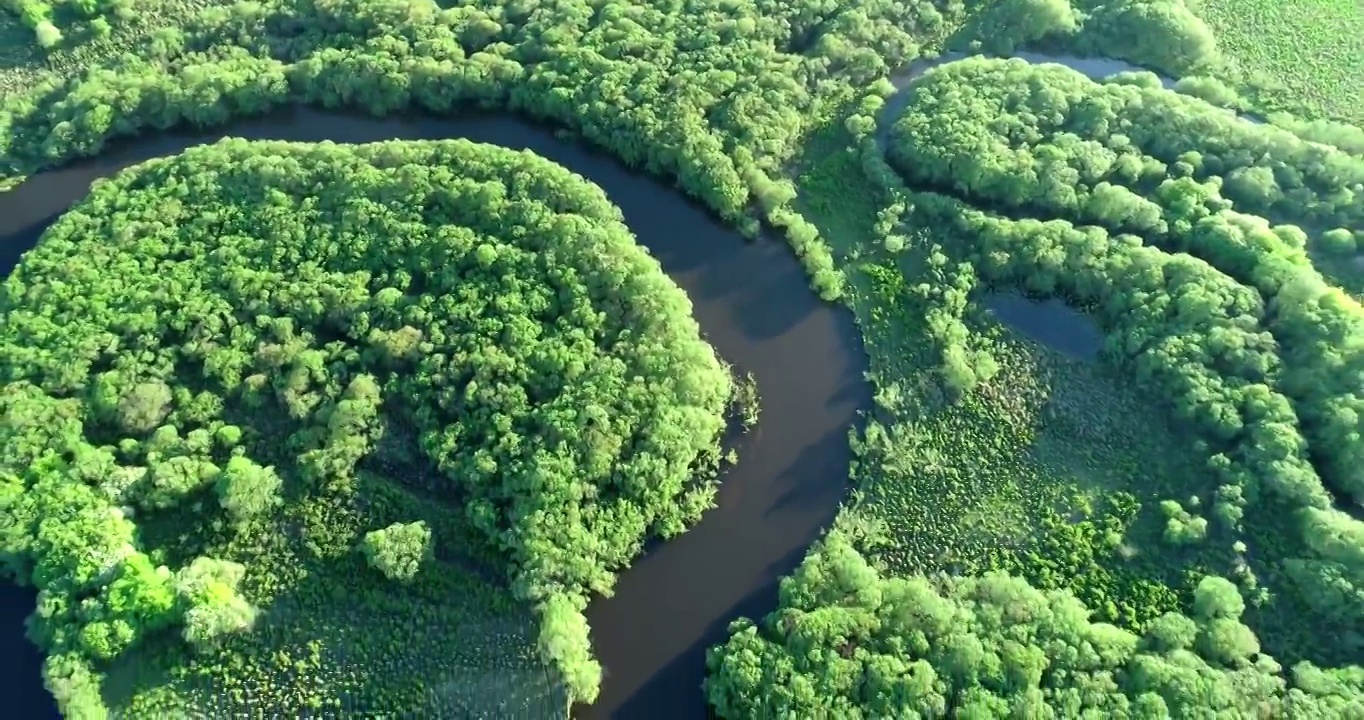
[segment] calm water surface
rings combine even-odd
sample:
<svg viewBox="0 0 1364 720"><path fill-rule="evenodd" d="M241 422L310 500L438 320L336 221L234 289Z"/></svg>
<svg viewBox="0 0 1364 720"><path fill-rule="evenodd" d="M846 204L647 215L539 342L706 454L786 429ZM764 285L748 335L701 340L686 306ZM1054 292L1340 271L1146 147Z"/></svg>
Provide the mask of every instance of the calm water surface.
<svg viewBox="0 0 1364 720"><path fill-rule="evenodd" d="M1083 360L1096 360L1104 345L1104 335L1097 322L1090 316L1069 306L1059 298L1040 300L1030 298L1017 291L993 293L984 298L983 304L1000 323L1031 340L1070 357Z"/></svg>
<svg viewBox="0 0 1364 720"><path fill-rule="evenodd" d="M870 401L870 390L862 378L865 360L850 312L822 304L810 290L803 271L784 244L770 239L749 243L670 187L640 176L606 156L560 140L544 129L506 118L376 120L298 110L200 135L163 135L116 147L97 159L33 177L11 193L0 194L0 272L6 275L49 223L88 191L91 181L148 158L167 155L226 136L303 141L369 142L390 139L465 138L515 149L529 149L580 174L602 187L622 210L627 224L689 295L704 333L725 359L754 374L761 392L761 424L739 447L741 462L726 475L717 503L696 528L650 552L621 577L613 598L594 601L588 611L595 649L608 672L599 703L574 714L591 718L703 718L704 649L725 639L727 623L739 616L761 616L775 607L777 578L792 571L822 527L831 521L844 494L849 459L847 431ZM25 703L18 717L35 718L52 707L41 687L37 655L22 638L22 619L32 609L33 593L7 587L0 598L6 658L21 658L17 668L11 664L8 703Z"/></svg>

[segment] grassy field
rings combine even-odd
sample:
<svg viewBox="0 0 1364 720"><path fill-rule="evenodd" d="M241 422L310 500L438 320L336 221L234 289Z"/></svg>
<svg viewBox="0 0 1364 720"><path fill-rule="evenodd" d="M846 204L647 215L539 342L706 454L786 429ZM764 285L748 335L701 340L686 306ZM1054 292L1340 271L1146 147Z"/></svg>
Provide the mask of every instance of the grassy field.
<svg viewBox="0 0 1364 720"><path fill-rule="evenodd" d="M405 704L412 710L442 717L494 717L512 711L540 717L555 717L566 706L562 690L536 653L534 619L501 583L477 569L487 563L460 551L477 543L460 509L365 472L355 494L365 499L365 510L321 501L295 507L293 514L302 525L311 525L308 551L291 542L266 542L255 562L271 569L261 575L281 586L253 590L273 597L255 631L187 664L178 636L161 637L114 663L104 688L108 706L138 717L188 717L200 712L233 717L264 707L292 707L334 712ZM396 586L365 567L344 539L370 522L374 512L384 520L418 518L427 522L438 538L437 567L411 586ZM146 528L150 536L184 527L168 516Z"/></svg>
<svg viewBox="0 0 1364 720"><path fill-rule="evenodd" d="M1257 103L1270 109L1311 117L1330 117L1358 124L1364 123L1364 4L1356 0L1205 0L1198 12L1214 30L1222 54L1233 74L1251 87L1259 88Z"/></svg>

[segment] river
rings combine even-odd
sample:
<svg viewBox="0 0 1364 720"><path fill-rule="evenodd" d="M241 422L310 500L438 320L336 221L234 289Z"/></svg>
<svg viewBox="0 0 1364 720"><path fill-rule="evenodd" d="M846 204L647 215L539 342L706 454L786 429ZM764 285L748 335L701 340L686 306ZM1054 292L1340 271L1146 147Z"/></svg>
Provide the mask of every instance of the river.
<svg viewBox="0 0 1364 720"><path fill-rule="evenodd" d="M747 241L673 188L635 173L610 157L557 138L546 129L503 116L377 120L297 109L199 134L168 133L115 145L95 159L34 176L12 191L0 194L0 275L5 275L59 213L86 194L92 181L149 158L171 154L227 136L298 141L370 142L391 139L464 138L514 149L527 149L577 172L601 187L622 210L628 226L690 297L700 326L723 358L755 376L761 397L761 423L738 447L740 462L726 473L715 508L694 529L650 551L621 576L613 598L595 600L588 610L594 649L607 671L598 703L573 713L583 718L703 718L707 714L701 688L706 647L725 641L727 624L740 616L761 617L776 607L776 581L794 569L823 528L832 521L845 494L850 454L846 434L872 400L863 372L867 364L850 311L819 302L788 246L775 240ZM6 657L9 662L7 714L29 720L56 714L41 684L36 652L14 646L34 594L6 586L0 598Z"/></svg>

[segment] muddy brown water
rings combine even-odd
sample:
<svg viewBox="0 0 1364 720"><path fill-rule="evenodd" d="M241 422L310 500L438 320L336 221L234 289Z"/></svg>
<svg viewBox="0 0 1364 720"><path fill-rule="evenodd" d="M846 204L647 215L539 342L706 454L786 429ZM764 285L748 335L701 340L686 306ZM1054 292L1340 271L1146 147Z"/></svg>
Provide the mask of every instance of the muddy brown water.
<svg viewBox="0 0 1364 720"><path fill-rule="evenodd" d="M608 156L558 138L546 129L506 117L370 119L298 109L195 134L166 133L115 144L98 157L34 176L0 198L0 276L7 276L22 255L66 208L86 195L91 182L135 163L227 137L357 143L396 139L460 138L535 152L597 183L622 210L627 225L690 297L700 326L723 357L756 377L761 397L761 424L737 446L741 461L725 475L714 509L694 529L649 551L621 576L613 598L594 600L588 611L594 648L607 672L599 701L591 708L575 708L574 717L658 720L707 716L702 689L705 648L725 640L727 625L739 616L760 617L775 608L777 579L795 569L810 544L832 520L845 493L850 453L846 433L871 402L860 340L850 311L819 302L787 245L776 240L747 241L675 189L635 173ZM33 609L33 592L8 585L0 588L0 642L10 666L6 704L16 717L39 718L56 714L41 684L37 652L22 637L23 618Z"/></svg>

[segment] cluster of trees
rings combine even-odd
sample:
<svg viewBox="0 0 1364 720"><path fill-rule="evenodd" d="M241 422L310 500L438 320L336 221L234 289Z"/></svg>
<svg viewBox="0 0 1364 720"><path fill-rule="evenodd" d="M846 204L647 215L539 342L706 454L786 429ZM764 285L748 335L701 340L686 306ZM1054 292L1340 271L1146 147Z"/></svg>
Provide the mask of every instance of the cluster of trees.
<svg viewBox="0 0 1364 720"><path fill-rule="evenodd" d="M1026 47L1059 48L1089 55L1122 59L1176 77L1211 68L1219 59L1215 36L1209 27L1184 0L1116 0L1073 3L1069 0L999 0L988 4L972 17L958 37L958 45L968 40L971 48L1006 56Z"/></svg>
<svg viewBox="0 0 1364 720"><path fill-rule="evenodd" d="M1131 232L1166 234L1187 217L1161 218L1159 213L1174 211L1163 196L1190 186L1177 182L1212 183L1237 210L1273 218L1286 218L1324 228L1350 228L1364 226L1364 158L1335 147L1312 142L1284 129L1242 120L1199 99L1142 84L1119 82L1096 83L1078 72L1056 65L972 58L931 70L909 88L907 109L893 125L890 157L909 179L966 193L1005 208L1031 209ZM946 127L932 121L945 113L961 119L963 126ZM1018 83L1029 83L1029 91L1015 92Z"/></svg>
<svg viewBox="0 0 1364 720"><path fill-rule="evenodd" d="M470 532L502 562L516 596L540 608L542 649L582 701L594 699L599 676L582 613L589 592L606 593L649 535L681 533L711 503L715 489L695 472L715 467L732 384L728 371L701 337L688 300L635 241L602 191L539 157L461 141L311 146L229 140L140 166L94 186L92 194L53 225L0 290L0 373L5 423L0 429L0 559L12 575L41 589L34 636L51 655L47 680L70 714L99 709L99 669L148 636L177 623L196 647L252 626L257 613L295 572L272 565L252 550L281 539L314 547L344 526L290 514L312 497L352 498L365 466L461 507ZM415 521L347 539L387 576L410 581L431 549L431 531ZM220 528L224 555L199 557L194 534ZM162 560L184 557L187 567L172 572Z"/></svg>
<svg viewBox="0 0 1364 720"><path fill-rule="evenodd" d="M784 231L824 298L841 295L844 281L817 229L791 207L796 192L783 167L810 129L862 86L917 57L921 40L950 32L967 12L963 2L872 0L849 3L708 0L677 9L625 2L597 4L581 1L528 6L490 2L442 9L433 2L402 0L269 0L209 9L180 27L157 31L136 54L68 81L54 81L8 100L0 118L0 179L17 176L78 156L95 154L112 138L186 122L205 127L295 102L364 109L379 115L416 108L445 113L471 107L507 109L573 130L632 165L666 177L750 234L760 232L759 217Z"/></svg>
<svg viewBox="0 0 1364 720"><path fill-rule="evenodd" d="M1172 77L1179 77L1207 69L1219 60L1214 33L1189 5L1199 0L1111 0L1100 4L1088 13L1081 33L1074 41L1073 46L1090 54L1121 59L1152 68Z"/></svg>
<svg viewBox="0 0 1364 720"><path fill-rule="evenodd" d="M88 21L91 31L97 36L107 35L111 30L110 21L104 17L127 18L134 12L134 0L34 0L5 0L0 6L18 16L25 25L33 30L35 39L42 48L52 48L63 40L63 35L57 24L59 16Z"/></svg>
<svg viewBox="0 0 1364 720"><path fill-rule="evenodd" d="M1191 616L1169 612L1138 635L1090 619L1089 609L1065 591L1040 592L1018 578L992 572L982 577L929 579L885 577L872 567L837 528L808 557L795 574L781 581L779 608L760 623L737 621L729 642L709 652L706 693L720 718L833 717L856 718L917 717L1194 717L1212 713L1231 716L1348 718L1364 714L1364 669L1324 670L1303 662L1288 671L1261 650L1254 632L1239 620L1246 606L1234 583L1211 575L1197 585Z"/></svg>
<svg viewBox="0 0 1364 720"><path fill-rule="evenodd" d="M395 523L387 527L366 533L359 547L369 564L390 579L401 582L409 581L416 576L424 562L432 558L431 531L422 520L410 523Z"/></svg>
<svg viewBox="0 0 1364 720"><path fill-rule="evenodd" d="M1107 331L1107 352L1195 429L1221 486L1212 519L1226 530L1251 534L1271 577L1282 578L1332 633L1315 644L1333 656L1353 657L1364 641L1364 524L1337 508L1336 497L1361 500L1358 371L1364 315L1355 301L1323 281L1306 258L1307 233L1295 225L1277 225L1239 210L1359 227L1364 174L1358 158L1274 128L1243 122L1189 97L1127 85L1095 84L1066 69L973 58L928 73L908 91L912 101L892 132L888 167L870 135L864 141L866 168L888 186L901 187L900 220L937 229L942 250L968 262L969 273L994 286L1021 286L1035 293L1061 296L1093 310ZM1273 194L1232 189L1234 175L1254 172L1279 179ZM1039 213L1088 223L1015 219L976 208L975 203L1015 216ZM899 176L940 192L909 192ZM1175 536L1184 539L1195 518L1180 518Z"/></svg>

